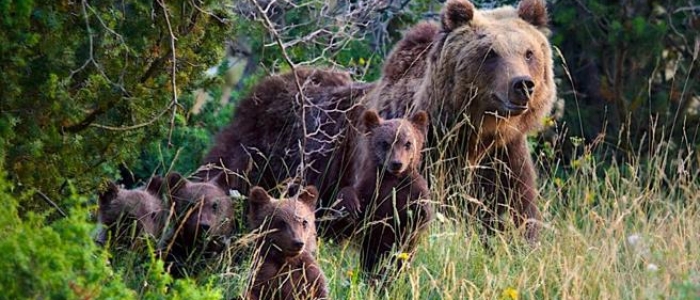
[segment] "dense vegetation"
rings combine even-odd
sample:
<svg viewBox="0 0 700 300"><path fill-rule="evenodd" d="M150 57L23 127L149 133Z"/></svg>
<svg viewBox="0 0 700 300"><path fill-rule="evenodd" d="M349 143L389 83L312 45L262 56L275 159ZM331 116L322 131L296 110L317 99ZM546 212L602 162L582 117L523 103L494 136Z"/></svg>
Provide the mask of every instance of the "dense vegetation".
<svg viewBox="0 0 700 300"><path fill-rule="evenodd" d="M186 174L196 169L214 134L229 121L239 98L263 75L289 69L289 63L340 67L352 71L357 80L374 81L380 74L382 60L405 28L422 19L436 18L441 5L425 1L390 1L378 6L372 1L295 1L295 5L264 1L235 1L224 6L217 1L92 1L0 0L0 201L5 205L0 214L0 285L6 298L23 298L232 298L244 289L248 265L234 266L227 258L188 280L172 280L161 260L147 252L121 256L93 244L95 197L108 180L119 180L129 187L139 185L151 175L176 170ZM493 249L486 251L460 219L436 222L410 269L389 290L371 290L359 276L356 252L351 245L320 244L320 261L330 281L332 299L413 298L516 298L700 298L700 237L698 175L700 160L700 103L698 63L700 48L700 8L687 1L639 1L622 5L598 0L576 1L554 1L551 12L560 100L546 131L531 140L540 166L542 203L547 229L538 248L529 249L515 236L504 234ZM478 6L499 5L503 2L475 1ZM430 174L438 180L450 180L443 174Z"/></svg>

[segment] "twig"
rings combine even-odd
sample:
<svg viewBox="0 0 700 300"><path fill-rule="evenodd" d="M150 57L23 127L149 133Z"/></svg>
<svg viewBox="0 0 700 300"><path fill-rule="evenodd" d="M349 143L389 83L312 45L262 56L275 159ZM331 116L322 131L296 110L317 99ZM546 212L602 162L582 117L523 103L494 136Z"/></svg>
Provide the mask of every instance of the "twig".
<svg viewBox="0 0 700 300"><path fill-rule="evenodd" d="M170 37L170 42L172 58L172 68L171 81L173 92L173 98L170 107L172 110L172 114L170 122L170 127L168 141L169 146L172 141L172 135L174 127L176 114L177 113L178 97L176 80L177 64L175 42L176 38L173 32L171 24L169 17L168 10L162 0L158 0L158 3L161 7L163 11L165 20L169 31Z"/></svg>
<svg viewBox="0 0 700 300"><path fill-rule="evenodd" d="M295 83L301 97L301 115L303 135L305 137L307 136L306 120L305 115L305 105L308 99L304 93L301 83L296 71L296 66L288 54L286 50L285 44L282 40L274 25L267 15L267 11L270 6L266 9L263 9L260 5L257 0L251 0L259 14L261 15L265 26L273 36L283 55L286 62L290 67L295 79ZM306 138L301 139L300 149L301 157L299 168L300 174L297 174L303 182L305 166L304 151L306 142Z"/></svg>
<svg viewBox="0 0 700 300"><path fill-rule="evenodd" d="M46 195L42 192L37 189L35 189L35 191L44 201L57 210L62 217L67 217L67 214L53 201Z"/></svg>

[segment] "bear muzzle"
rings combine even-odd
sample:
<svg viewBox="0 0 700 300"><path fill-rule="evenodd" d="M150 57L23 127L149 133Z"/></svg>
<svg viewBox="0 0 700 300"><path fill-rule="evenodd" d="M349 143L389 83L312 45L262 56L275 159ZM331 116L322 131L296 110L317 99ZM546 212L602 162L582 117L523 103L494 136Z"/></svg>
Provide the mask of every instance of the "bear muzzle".
<svg viewBox="0 0 700 300"><path fill-rule="evenodd" d="M510 87L508 100L515 110L522 109L523 111L527 110L527 106L535 91L535 84L533 80L528 76L519 76L512 79L510 83Z"/></svg>

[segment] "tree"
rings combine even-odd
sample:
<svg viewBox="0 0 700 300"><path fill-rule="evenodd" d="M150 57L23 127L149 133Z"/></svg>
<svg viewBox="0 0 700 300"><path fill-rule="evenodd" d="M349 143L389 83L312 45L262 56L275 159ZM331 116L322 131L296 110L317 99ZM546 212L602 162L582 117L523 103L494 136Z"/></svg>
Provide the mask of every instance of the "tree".
<svg viewBox="0 0 700 300"><path fill-rule="evenodd" d="M225 11L216 1L79 1L17 0L0 2L0 62L3 72L0 83L0 156L11 178L20 190L37 191L43 200L60 199L68 194L67 187L71 182L83 193L92 192L105 181L105 176L114 177L117 163L131 160L139 155L142 144L168 135L179 109L178 96L200 83L204 70L220 60L224 45L224 38L232 34ZM44 208L43 202L22 203L25 209Z"/></svg>

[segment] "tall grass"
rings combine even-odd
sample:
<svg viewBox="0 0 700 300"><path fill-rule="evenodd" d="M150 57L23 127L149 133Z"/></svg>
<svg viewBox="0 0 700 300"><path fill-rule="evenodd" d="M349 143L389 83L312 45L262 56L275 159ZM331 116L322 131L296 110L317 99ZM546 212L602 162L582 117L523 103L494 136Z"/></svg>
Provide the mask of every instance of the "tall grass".
<svg viewBox="0 0 700 300"><path fill-rule="evenodd" d="M521 233L514 229L499 233L491 238L490 247L486 249L472 223L454 219L438 217L432 224L428 235L423 239L408 266L390 286L379 288L372 287L360 275L359 252L355 242L339 243L320 240L318 259L328 279L331 299L660 299L700 299L700 181L695 170L682 170L691 160L679 158L667 159L661 152L648 159L636 159L629 163L600 162L595 158L605 155L586 148L581 155L565 167L555 164L553 172L540 172L540 206L545 220L539 244L533 247L525 242ZM250 266L249 258L241 264L234 263L233 255L226 255L197 276L196 280L220 288L227 299L237 297L245 290ZM124 272L127 281L136 284L144 280L138 272ZM460 193L458 189L434 192L435 201L447 193ZM458 181L451 185L463 186Z"/></svg>

